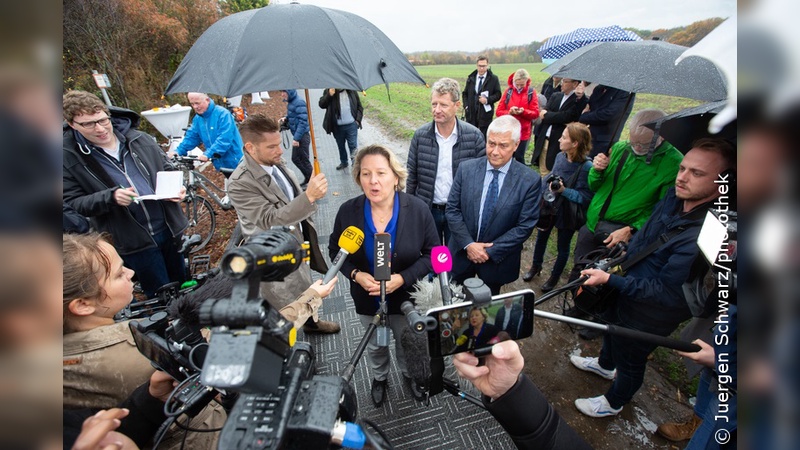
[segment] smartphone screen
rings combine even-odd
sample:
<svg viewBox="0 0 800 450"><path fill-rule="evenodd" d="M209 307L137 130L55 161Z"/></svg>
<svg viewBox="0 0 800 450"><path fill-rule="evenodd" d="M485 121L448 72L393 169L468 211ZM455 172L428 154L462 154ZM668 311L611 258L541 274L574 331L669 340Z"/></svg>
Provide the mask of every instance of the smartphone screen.
<svg viewBox="0 0 800 450"><path fill-rule="evenodd" d="M533 329L533 307L536 296L532 290L523 290L493 296L491 302L480 307L473 306L470 301L428 310L427 315L435 318L437 322L437 330L429 332L430 356L445 356L466 351L473 351L477 349L491 347L494 343L510 339L521 339L531 336Z"/></svg>

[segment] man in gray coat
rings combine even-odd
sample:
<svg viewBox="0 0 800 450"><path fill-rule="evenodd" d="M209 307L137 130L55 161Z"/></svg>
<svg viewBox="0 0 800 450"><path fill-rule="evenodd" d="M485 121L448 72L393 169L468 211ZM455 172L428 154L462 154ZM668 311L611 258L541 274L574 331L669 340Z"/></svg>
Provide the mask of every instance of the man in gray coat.
<svg viewBox="0 0 800 450"><path fill-rule="evenodd" d="M454 177L461 162L485 155L485 141L483 135L478 128L456 118L458 110L461 105L460 98L461 91L458 82L449 78L442 78L433 84L431 94L431 107L433 115L433 122L428 123L417 129L411 141L407 163L408 175L406 192L423 200L431 209L438 234L445 244L449 240L450 232L445 215L445 209Z"/></svg>
<svg viewBox="0 0 800 450"><path fill-rule="evenodd" d="M304 193L292 172L285 167L281 158L283 153L278 122L259 113L248 117L239 127L244 143L244 158L231 176L228 194L236 209L244 236L248 238L273 226L294 226L292 232L300 242L309 241L311 251L311 268L304 263L281 282L266 282L261 284L261 295L279 310L299 297L312 282L310 268L324 274L328 270L319 248L316 230L310 218L318 210L315 202L326 195L328 185L325 175L321 173L311 177ZM309 319L303 328L308 333L337 333L341 328L334 322Z"/></svg>

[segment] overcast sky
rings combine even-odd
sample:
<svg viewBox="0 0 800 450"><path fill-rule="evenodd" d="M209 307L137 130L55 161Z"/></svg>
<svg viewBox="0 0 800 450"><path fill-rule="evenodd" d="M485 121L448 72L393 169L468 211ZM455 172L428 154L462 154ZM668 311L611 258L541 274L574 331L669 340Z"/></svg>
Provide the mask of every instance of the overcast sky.
<svg viewBox="0 0 800 450"><path fill-rule="evenodd" d="M576 0L568 1L504 0L299 0L304 4L310 4L354 13L368 20L380 29L404 52L429 50L477 52L487 48L526 44L582 27L597 27L613 25L650 30L688 25L695 21L715 17L729 17L735 12L736 0ZM289 4L291 0L271 0L275 4Z"/></svg>

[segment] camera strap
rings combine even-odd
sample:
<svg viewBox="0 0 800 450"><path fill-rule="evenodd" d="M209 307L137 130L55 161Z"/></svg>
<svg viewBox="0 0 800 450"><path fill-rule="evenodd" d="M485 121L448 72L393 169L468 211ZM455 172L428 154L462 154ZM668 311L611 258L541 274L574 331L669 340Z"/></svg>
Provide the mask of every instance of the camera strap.
<svg viewBox="0 0 800 450"><path fill-rule="evenodd" d="M609 208L612 196L622 169L631 151L627 147L619 160L615 172L612 186L606 199L600 211L598 220L600 221L604 220L608 208Z"/></svg>
<svg viewBox="0 0 800 450"><path fill-rule="evenodd" d="M623 275L631 267L639 262L675 237L679 235L687 229L697 226L695 222L690 223L661 234L656 240L644 249L622 263L619 267ZM687 213L686 217L693 221L701 217L705 214L708 204L704 204Z"/></svg>

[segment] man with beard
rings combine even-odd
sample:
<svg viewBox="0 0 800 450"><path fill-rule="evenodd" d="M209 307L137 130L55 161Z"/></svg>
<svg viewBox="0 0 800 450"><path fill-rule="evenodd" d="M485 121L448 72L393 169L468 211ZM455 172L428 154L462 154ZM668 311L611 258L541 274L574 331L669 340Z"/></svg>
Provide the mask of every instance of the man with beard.
<svg viewBox="0 0 800 450"><path fill-rule="evenodd" d="M590 277L583 285L590 286L605 284L617 290L617 301L605 314L605 319L611 324L668 337L683 322L692 316L681 286L689 276L692 264L699 252L697 240L705 216L721 193L718 183L726 183L735 169L736 157L734 148L725 140L705 138L697 141L681 162L675 184L656 206L650 218L629 243L627 255L629 261L642 251L646 255L628 269L624 276L611 274L597 269L585 269L580 274ZM606 394L591 398L577 399L574 404L583 414L593 417L604 417L618 414L642 385L648 356L657 346L649 343L615 335L605 335L600 357L571 356L571 362L579 369L593 373L614 382Z"/></svg>

